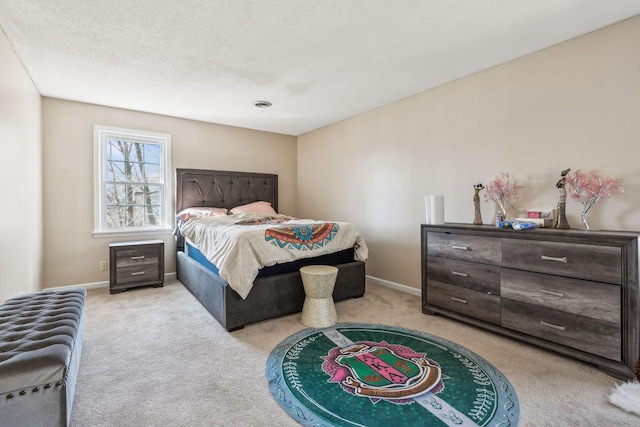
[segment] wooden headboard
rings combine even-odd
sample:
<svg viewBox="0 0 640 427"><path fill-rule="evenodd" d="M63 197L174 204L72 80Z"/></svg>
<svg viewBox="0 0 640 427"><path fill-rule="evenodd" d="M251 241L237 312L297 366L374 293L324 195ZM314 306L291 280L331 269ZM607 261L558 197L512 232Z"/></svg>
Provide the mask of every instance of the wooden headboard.
<svg viewBox="0 0 640 427"><path fill-rule="evenodd" d="M193 169L176 169L176 213L188 207L220 207L230 209L237 206L257 201L268 201L277 212L278 210L278 175L259 173L209 170Z"/></svg>

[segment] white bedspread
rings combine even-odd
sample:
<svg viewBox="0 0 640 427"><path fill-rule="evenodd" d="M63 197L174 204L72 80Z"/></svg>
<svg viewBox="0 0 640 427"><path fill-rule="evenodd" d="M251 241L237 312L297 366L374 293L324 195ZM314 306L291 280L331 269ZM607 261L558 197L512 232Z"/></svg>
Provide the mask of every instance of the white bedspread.
<svg viewBox="0 0 640 427"><path fill-rule="evenodd" d="M342 222L332 222L293 218L286 215L257 213L239 213L234 215L192 219L182 225L180 229L187 241L201 251L203 255L219 269L219 275L245 300L260 269L279 263L284 263L303 258L308 258L336 252L355 247L355 260L364 261L368 258L368 249L362 236L353 224Z"/></svg>

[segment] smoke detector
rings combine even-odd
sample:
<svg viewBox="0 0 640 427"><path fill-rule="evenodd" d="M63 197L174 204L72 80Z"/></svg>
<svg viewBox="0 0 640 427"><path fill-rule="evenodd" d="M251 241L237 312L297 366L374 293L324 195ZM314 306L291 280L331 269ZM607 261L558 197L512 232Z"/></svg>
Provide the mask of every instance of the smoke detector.
<svg viewBox="0 0 640 427"><path fill-rule="evenodd" d="M272 106L272 103L268 101L260 100L259 101L255 101L254 104L255 107L263 109L268 108Z"/></svg>

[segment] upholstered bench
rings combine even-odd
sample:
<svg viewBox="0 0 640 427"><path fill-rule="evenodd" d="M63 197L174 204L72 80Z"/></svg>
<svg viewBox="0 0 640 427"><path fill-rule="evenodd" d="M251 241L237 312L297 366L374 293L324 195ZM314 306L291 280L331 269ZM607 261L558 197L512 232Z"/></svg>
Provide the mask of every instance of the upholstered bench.
<svg viewBox="0 0 640 427"><path fill-rule="evenodd" d="M0 426L65 426L69 424L80 360L85 320L85 304L86 290L82 288L70 288L17 296L8 300L0 306Z"/></svg>

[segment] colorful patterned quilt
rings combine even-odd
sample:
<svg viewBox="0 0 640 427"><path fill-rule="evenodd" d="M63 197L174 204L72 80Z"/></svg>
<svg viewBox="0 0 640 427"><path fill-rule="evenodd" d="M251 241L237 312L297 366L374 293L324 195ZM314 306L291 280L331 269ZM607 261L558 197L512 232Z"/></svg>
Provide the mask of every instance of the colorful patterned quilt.
<svg viewBox="0 0 640 427"><path fill-rule="evenodd" d="M240 213L227 216L207 217L192 219L183 224L180 229L186 240L200 250L204 256L218 268L220 277L228 281L230 286L245 300L260 269L279 263L291 262L298 259L315 257L351 248L355 248L355 260L364 261L368 258L368 249L362 236L353 224L342 222L329 222L295 218L279 214L251 213Z"/></svg>

